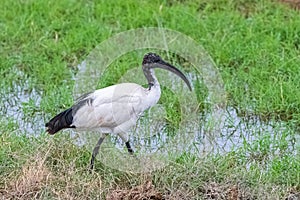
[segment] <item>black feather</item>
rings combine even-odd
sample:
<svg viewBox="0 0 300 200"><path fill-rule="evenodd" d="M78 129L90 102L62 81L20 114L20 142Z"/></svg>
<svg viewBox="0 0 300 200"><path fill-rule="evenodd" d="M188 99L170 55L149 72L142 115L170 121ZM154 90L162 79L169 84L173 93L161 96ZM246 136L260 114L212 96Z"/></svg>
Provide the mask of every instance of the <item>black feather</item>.
<svg viewBox="0 0 300 200"><path fill-rule="evenodd" d="M50 134L54 134L61 130L65 128L76 128L75 126L71 126L71 125L73 121L73 115L72 108L70 108L66 110L57 115L53 118L47 123L46 122L47 132Z"/></svg>

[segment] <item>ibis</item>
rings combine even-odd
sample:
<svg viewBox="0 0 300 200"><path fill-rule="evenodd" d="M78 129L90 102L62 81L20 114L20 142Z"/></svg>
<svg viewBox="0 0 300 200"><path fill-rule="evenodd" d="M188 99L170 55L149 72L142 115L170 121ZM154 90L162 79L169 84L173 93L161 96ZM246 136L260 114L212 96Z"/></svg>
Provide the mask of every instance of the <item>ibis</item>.
<svg viewBox="0 0 300 200"><path fill-rule="evenodd" d="M92 157L90 163L90 168L93 169L94 165L94 161L99 151L100 146L107 134L113 134L119 136L125 144L127 149L130 154L134 153L129 141L128 130L134 126L142 113L157 103L161 95L160 85L155 75L154 70L155 68L159 68L167 70L177 75L186 83L189 90L192 90L191 85L186 76L178 69L165 61L158 55L154 53L148 53L143 56L142 68L145 76L148 82L148 86L147 88L134 83L123 83L114 85L85 94L78 99L73 106L60 113L54 117L45 125L49 134L53 135L63 129L75 129L79 131L94 131L101 132L101 136L98 141L92 153Z"/></svg>

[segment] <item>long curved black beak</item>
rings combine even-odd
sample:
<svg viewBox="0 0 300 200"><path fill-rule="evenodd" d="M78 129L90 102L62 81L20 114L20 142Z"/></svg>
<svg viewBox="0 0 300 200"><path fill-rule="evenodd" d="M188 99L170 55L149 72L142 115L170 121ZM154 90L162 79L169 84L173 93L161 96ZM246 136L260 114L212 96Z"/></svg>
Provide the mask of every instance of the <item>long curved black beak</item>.
<svg viewBox="0 0 300 200"><path fill-rule="evenodd" d="M152 65L152 68L159 68L167 70L175 74L181 78L187 85L190 91L192 91L191 85L189 81L186 77L180 70L168 63L162 60L161 60L156 63Z"/></svg>

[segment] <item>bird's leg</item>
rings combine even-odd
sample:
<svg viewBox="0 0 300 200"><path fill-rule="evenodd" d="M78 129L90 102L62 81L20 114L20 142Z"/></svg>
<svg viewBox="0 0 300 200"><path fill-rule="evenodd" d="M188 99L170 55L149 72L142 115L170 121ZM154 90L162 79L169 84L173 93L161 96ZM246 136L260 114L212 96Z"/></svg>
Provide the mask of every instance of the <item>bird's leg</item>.
<svg viewBox="0 0 300 200"><path fill-rule="evenodd" d="M133 154L134 153L133 149L132 149L130 144L129 141L129 140L125 143L127 148L127 149L130 154Z"/></svg>
<svg viewBox="0 0 300 200"><path fill-rule="evenodd" d="M133 154L134 152L132 148L131 147L130 143L129 142L128 135L125 133L120 133L118 134L119 136L123 141L124 142L125 142L127 149L130 154Z"/></svg>
<svg viewBox="0 0 300 200"><path fill-rule="evenodd" d="M101 145L105 138L107 134L102 134L97 143L93 151L91 160L90 165L90 169L93 170L94 166L94 161L96 157L99 152L100 145Z"/></svg>

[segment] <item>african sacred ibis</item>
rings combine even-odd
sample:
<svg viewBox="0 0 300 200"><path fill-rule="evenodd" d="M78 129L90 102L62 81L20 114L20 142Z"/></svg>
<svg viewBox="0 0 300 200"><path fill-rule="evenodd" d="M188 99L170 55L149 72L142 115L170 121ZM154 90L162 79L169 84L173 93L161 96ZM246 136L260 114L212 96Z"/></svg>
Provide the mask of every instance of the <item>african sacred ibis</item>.
<svg viewBox="0 0 300 200"><path fill-rule="evenodd" d="M78 130L95 130L103 133L93 151L90 166L92 170L94 165L94 160L99 151L99 148L106 135L110 133L118 135L125 142L128 152L132 154L133 151L130 145L127 133L128 130L135 125L140 115L147 109L155 105L159 100L161 93L160 85L156 77L153 68L159 68L164 69L172 72L179 76L187 85L190 90L192 90L190 83L184 74L175 67L161 59L161 57L154 53L148 53L143 57L142 67L144 74L148 82L148 89L134 83L124 83L114 85L88 93L79 98L75 104L70 108L62 112L53 118L46 124L48 134L54 134L62 129L71 128Z"/></svg>

